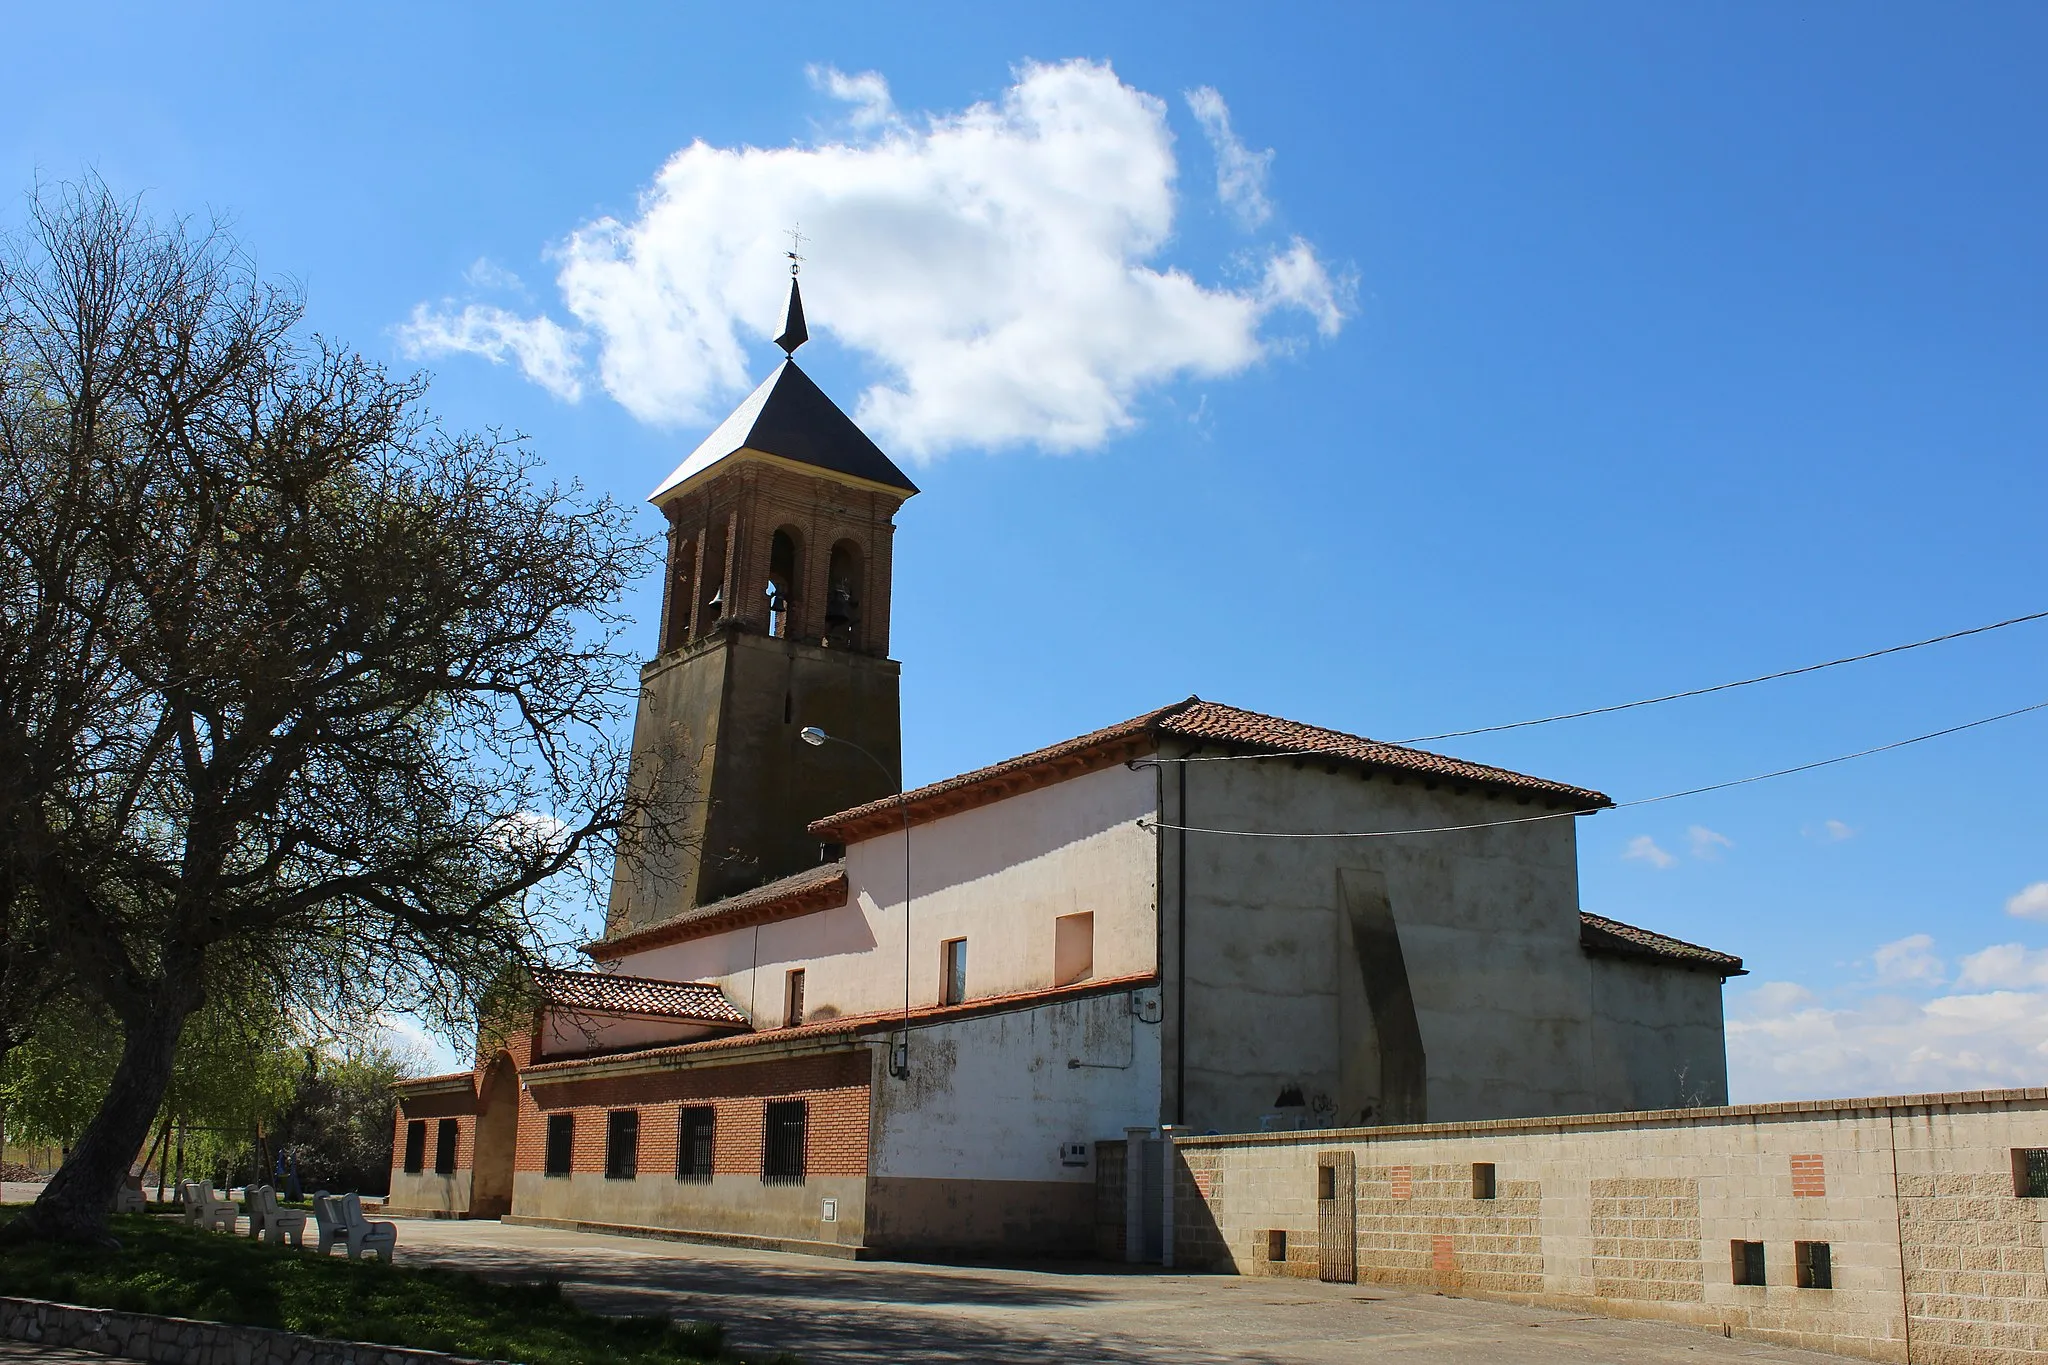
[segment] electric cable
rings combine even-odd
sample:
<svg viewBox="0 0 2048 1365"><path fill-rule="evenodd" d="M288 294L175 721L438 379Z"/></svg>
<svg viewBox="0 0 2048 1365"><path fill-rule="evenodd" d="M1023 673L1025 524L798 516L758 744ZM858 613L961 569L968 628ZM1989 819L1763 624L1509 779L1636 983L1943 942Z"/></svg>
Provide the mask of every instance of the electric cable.
<svg viewBox="0 0 2048 1365"><path fill-rule="evenodd" d="M1602 807L1582 807L1500 820L1454 825L1391 830L1306 832L1237 830L1174 824L1141 819L1140 827L1237 837L1297 839L1357 839L1460 832L1573 817L1648 805L1720 791L1805 772L1915 745L2048 708L2048 699L1988 717L1845 754L1754 775L1648 797L1637 798Z"/></svg>
<svg viewBox="0 0 2048 1365"><path fill-rule="evenodd" d="M1405 747L1442 740L1503 732L1564 721L1599 716L1771 682L1923 648L2048 618L2048 609L1901 644L1757 676L1615 704L1572 711L1518 721L1431 734L1404 739L1371 741ZM1321 748L1238 754L1186 756L1160 760L1170 762L1238 761L1323 755Z"/></svg>

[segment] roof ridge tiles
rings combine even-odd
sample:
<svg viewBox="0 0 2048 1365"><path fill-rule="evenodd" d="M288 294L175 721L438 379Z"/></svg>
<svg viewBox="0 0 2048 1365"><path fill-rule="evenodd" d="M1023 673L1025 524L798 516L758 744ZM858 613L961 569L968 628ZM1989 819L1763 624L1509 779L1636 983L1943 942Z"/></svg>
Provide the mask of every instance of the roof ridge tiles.
<svg viewBox="0 0 2048 1365"><path fill-rule="evenodd" d="M1131 746L1168 738L1347 763L1440 781L1495 788L1528 798L1572 804L1589 813L1614 804L1601 792L1402 745L1254 712L1193 695L1116 724L828 816L809 825L812 833L844 839L864 837L893 828L906 807L914 823L1001 798L1015 788L1041 786L1071 775L1076 764L1089 771L1128 758Z"/></svg>

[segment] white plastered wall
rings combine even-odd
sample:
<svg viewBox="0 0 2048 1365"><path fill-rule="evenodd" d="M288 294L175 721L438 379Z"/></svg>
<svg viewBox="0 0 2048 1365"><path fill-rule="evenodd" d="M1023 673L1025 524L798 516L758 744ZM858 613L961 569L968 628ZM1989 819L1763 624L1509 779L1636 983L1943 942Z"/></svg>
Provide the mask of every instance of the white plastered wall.
<svg viewBox="0 0 2048 1365"><path fill-rule="evenodd" d="M1094 915L1093 980L1156 970L1156 848L1154 832L1137 824L1157 806L1154 772L1120 764L911 828L911 914L908 989L912 1008L939 1002L941 943L961 936L968 940L967 1000L1050 988L1054 983L1056 921L1063 915L1086 912ZM712 981L761 1028L781 1024L786 971L804 969L807 1020L884 1013L905 1005L903 834L898 830L854 843L847 850L850 901L843 907L676 944L621 958L616 970L657 979Z"/></svg>
<svg viewBox="0 0 2048 1365"><path fill-rule="evenodd" d="M1118 992L917 1028L911 1036L908 1076L876 1078L871 1136L871 1174L880 1177L1088 1183L1094 1179L1093 1164L1062 1164L1061 1148L1064 1143L1089 1143L1121 1135L1127 1127L1158 1123L1160 1027L1139 1017L1130 992Z"/></svg>

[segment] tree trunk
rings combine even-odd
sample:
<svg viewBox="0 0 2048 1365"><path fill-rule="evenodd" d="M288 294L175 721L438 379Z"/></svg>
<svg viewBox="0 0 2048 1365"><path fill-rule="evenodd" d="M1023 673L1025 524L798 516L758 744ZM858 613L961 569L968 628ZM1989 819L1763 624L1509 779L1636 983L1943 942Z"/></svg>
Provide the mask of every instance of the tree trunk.
<svg viewBox="0 0 2048 1365"><path fill-rule="evenodd" d="M121 1058L100 1108L32 1207L5 1229L9 1239L37 1238L47 1240L103 1244L111 1241L108 1230L112 1201L162 1102L172 1073L177 1042L194 1002L182 995L174 999L159 998L143 1019L126 1030Z"/></svg>

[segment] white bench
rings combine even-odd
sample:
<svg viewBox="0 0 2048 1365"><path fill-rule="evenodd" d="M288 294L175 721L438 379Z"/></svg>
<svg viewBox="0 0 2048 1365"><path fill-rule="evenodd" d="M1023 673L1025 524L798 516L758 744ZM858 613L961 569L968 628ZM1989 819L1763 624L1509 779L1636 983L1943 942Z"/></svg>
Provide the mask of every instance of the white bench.
<svg viewBox="0 0 2048 1365"><path fill-rule="evenodd" d="M141 1189L139 1177L130 1176L125 1178L115 1193L112 1205L113 1212L120 1214L146 1212L146 1199Z"/></svg>
<svg viewBox="0 0 2048 1365"><path fill-rule="evenodd" d="M207 1181L184 1182L180 1189L180 1198L184 1208L183 1217L188 1224L210 1228L218 1227L232 1234L236 1229L238 1211L234 1202L215 1195L211 1183Z"/></svg>
<svg viewBox="0 0 2048 1365"><path fill-rule="evenodd" d="M288 1240L295 1247L303 1248L307 1213L279 1207L273 1187L262 1185L249 1190L248 1195L251 1238L260 1236L268 1243L281 1244Z"/></svg>
<svg viewBox="0 0 2048 1365"><path fill-rule="evenodd" d="M365 1219L357 1194L333 1195L320 1192L313 1196L314 1217L318 1225L318 1253L324 1255L337 1243L342 1244L351 1260L366 1251L378 1254L387 1264L391 1261L397 1233L396 1225L389 1222L375 1222Z"/></svg>

